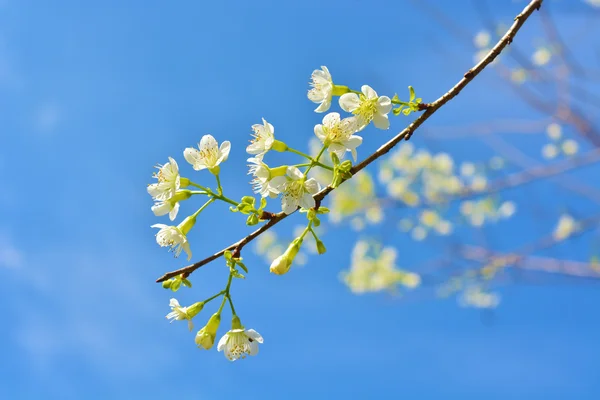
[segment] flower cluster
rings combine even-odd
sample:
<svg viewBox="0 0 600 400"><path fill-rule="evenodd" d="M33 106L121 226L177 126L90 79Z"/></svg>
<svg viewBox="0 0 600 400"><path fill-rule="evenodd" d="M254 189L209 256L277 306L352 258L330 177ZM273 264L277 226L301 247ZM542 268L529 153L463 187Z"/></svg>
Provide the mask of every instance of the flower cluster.
<svg viewBox="0 0 600 400"><path fill-rule="evenodd" d="M329 208L320 205L322 198L318 196L322 187L315 176L328 176L322 184L335 188L353 176L352 168L358 157L357 149L363 142L362 132L372 123L378 129L389 129L390 123L388 115L391 111L396 115L418 111L421 99L415 99L414 90L410 87L410 100L402 103L396 94L393 98L380 95L368 85L362 85L360 92L335 83L328 68L324 66L312 73L308 98L318 105L314 112L325 113L331 109L334 97L339 97L339 108L348 115L333 111L326 113L313 128L317 148L309 155L293 148L275 137L275 127L264 118L261 123L251 125L251 143L245 148L248 155L248 173L251 177L252 192L260 197L244 196L238 201L226 196L220 180L221 166L230 156L231 142L223 141L220 145L212 135L204 135L196 147L185 148L182 155L194 171L208 171L215 179L216 189L180 176L180 168L174 158L169 157L168 162L157 166L158 171L154 175L157 181L149 185L147 190L155 202L151 209L157 217L168 215L171 221L175 221L181 211L181 203L193 197L205 197L205 202L193 213L187 216L177 225L159 223L151 226L160 230L156 233L156 242L162 247L167 247L177 257L184 251L191 260L192 250L188 235L202 212L214 202L228 203L230 211L247 215L246 225L255 225L299 211L306 215L306 226L301 226L290 243L275 245L275 239L271 238L268 254L271 259L270 271L277 276L288 273L294 262L300 263L305 253L301 252L303 245L316 254L326 253L326 247L316 232L323 214L329 213ZM222 253L230 273L225 288L212 296L188 306L183 306L173 297L169 303L171 310L166 317L169 321L187 321L189 329L193 329L193 319L214 299L221 297L221 304L196 335L195 341L199 348L208 350L214 346L224 306L229 303L232 315L231 329L218 341L217 347L230 361L258 354L258 344L264 340L255 330L243 328L234 306L231 291L233 278L244 279L249 270L241 259L241 244ZM183 286L191 288L190 272L186 267L182 273L169 274L162 282L164 288L176 292ZM274 166L267 163L268 152L292 153L302 158L300 162ZM418 276L394 268L390 269L395 280L409 287L418 285ZM268 199L280 198L281 212L266 211ZM378 207L369 212L371 219L383 219ZM356 181L364 187L366 173ZM263 243L270 238L265 234ZM393 103L399 107L392 110Z"/></svg>

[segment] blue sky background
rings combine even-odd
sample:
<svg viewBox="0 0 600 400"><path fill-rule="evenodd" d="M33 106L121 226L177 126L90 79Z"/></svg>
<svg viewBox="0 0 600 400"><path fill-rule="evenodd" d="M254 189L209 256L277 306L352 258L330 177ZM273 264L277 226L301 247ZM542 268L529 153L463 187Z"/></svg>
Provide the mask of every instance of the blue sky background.
<svg viewBox="0 0 600 400"><path fill-rule="evenodd" d="M155 164L176 156L185 175L212 185L210 174L193 174L181 153L207 133L232 142L231 158L222 166L222 180L231 198L249 194L245 148L252 125L264 117L274 124L278 137L303 150L321 116L312 113L315 106L305 98L311 70L327 64L337 81L355 88L367 82L382 94L403 93L409 83L428 102L452 86L472 64L473 50L455 40L426 14L406 1L201 2L109 1L91 4L78 1L46 2L7 0L0 2L0 274L3 284L0 301L4 322L1 330L0 398L106 399L158 398L388 398L596 398L600 397L598 285L573 279L538 276L502 288L503 302L497 310L485 313L457 307L455 300L395 298L385 294L355 296L338 280L338 273L348 265L355 234L344 227L327 236L328 253L282 277L271 276L263 260L246 251L249 279L233 283L237 309L245 325L259 331L266 340L257 357L232 364L220 353L199 351L184 324L165 321L171 294L153 282L161 273L185 265L157 246L151 224L167 221L153 217L146 189ZM520 205L514 220L493 226L492 244L499 249L517 247L552 229L558 211L567 209L578 215L592 215L596 206L542 183L506 195ZM519 102L488 70L455 100L426 123L429 128L505 118L539 118L539 114ZM247 230L241 217L220 204L203 213L190 236L196 260L241 237ZM228 271L217 261L193 275L194 289L176 293L183 305L199 300L221 289ZM488 160L491 150L470 140L432 142L416 134L414 144L450 151L457 159ZM565 37L594 15L586 4L555 1L555 18ZM471 2L434 2L473 35L484 26ZM385 240L398 247L400 264L409 269L430 257L430 248L407 241L396 232ZM407 120L393 120L390 132L368 130L358 155L363 157L401 129ZM551 255L587 261L592 250L588 242L574 241L554 249ZM525 3L508 1L494 4L496 18L509 24ZM539 23L533 22L515 40L529 51L540 43ZM508 136L522 150L538 157L543 137ZM597 59L580 40L574 50L597 67ZM579 171L580 178L594 183L595 171ZM209 306L195 321L199 328L211 310ZM197 204L185 204L181 213L192 212ZM279 232L291 230L295 223L286 223Z"/></svg>

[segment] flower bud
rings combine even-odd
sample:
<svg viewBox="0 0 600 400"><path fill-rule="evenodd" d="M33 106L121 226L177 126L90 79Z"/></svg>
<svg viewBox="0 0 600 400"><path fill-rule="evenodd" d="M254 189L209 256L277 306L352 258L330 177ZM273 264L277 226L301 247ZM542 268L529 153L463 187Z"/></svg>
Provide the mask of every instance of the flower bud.
<svg viewBox="0 0 600 400"><path fill-rule="evenodd" d="M162 287L166 289L170 289L173 282L171 279L167 280L162 282Z"/></svg>
<svg viewBox="0 0 600 400"><path fill-rule="evenodd" d="M199 348L208 350L213 347L217 331L220 324L220 313L216 313L211 316L206 326L201 329L197 334L195 340L196 343Z"/></svg>
<svg viewBox="0 0 600 400"><path fill-rule="evenodd" d="M324 254L326 252L326 248L323 242L319 240L316 243L318 254Z"/></svg>
<svg viewBox="0 0 600 400"><path fill-rule="evenodd" d="M202 310L204 306L204 302L198 302L193 304L187 308L187 313L190 318L192 318L194 317Z"/></svg>
<svg viewBox="0 0 600 400"><path fill-rule="evenodd" d="M270 267L270 272L278 275L282 275L288 272L292 264L295 257L300 249L302 243L302 239L296 238L288 247L284 253L284 254L276 258L272 263Z"/></svg>

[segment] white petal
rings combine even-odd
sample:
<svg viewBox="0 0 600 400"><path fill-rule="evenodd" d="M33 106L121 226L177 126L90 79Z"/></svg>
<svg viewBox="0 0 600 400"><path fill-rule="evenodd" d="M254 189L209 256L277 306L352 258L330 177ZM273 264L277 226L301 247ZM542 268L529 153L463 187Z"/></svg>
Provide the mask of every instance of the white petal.
<svg viewBox="0 0 600 400"><path fill-rule="evenodd" d="M193 148L186 148L184 151L184 157L188 163L192 165L193 169L198 171L206 168L206 166L201 156L199 151Z"/></svg>
<svg viewBox="0 0 600 400"><path fill-rule="evenodd" d="M326 127L331 127L336 124L339 123L340 119L340 114L335 112L332 112L328 114L323 118L323 125L328 126Z"/></svg>
<svg viewBox="0 0 600 400"><path fill-rule="evenodd" d="M322 142L324 142L326 138L326 136L323 131L323 125L320 124L316 124L314 128L314 132L318 139Z"/></svg>
<svg viewBox="0 0 600 400"><path fill-rule="evenodd" d="M314 110L314 111L319 113L327 111L330 108L331 104L331 98L323 96L324 98L320 105Z"/></svg>
<svg viewBox="0 0 600 400"><path fill-rule="evenodd" d="M171 221L175 220L176 216L177 216L180 206L179 202L177 202L173 208L169 213L169 217Z"/></svg>
<svg viewBox="0 0 600 400"><path fill-rule="evenodd" d="M227 160L230 152L230 149L231 145L229 141L224 141L221 145L219 149L219 157L216 164L218 165L222 162Z"/></svg>
<svg viewBox="0 0 600 400"><path fill-rule="evenodd" d="M257 355L259 351L259 347L257 342L255 341L254 341L249 344L250 346L250 350L248 354L251 356L253 356Z"/></svg>
<svg viewBox="0 0 600 400"><path fill-rule="evenodd" d="M180 305L180 304L176 298L171 298L169 304L169 306L173 308L174 307L179 307Z"/></svg>
<svg viewBox="0 0 600 400"><path fill-rule="evenodd" d="M346 146L343 145L339 143L332 143L329 148L329 151L336 154L337 155L340 160L344 157L346 150Z"/></svg>
<svg viewBox="0 0 600 400"><path fill-rule="evenodd" d="M287 176L291 178L293 180L299 180L304 178L304 176L298 168L294 166L288 166L288 167L286 171Z"/></svg>
<svg viewBox="0 0 600 400"><path fill-rule="evenodd" d="M204 135L201 139L199 146L200 150L213 152L217 152L218 150L218 144L216 140L212 135L208 134L209 135Z"/></svg>
<svg viewBox="0 0 600 400"><path fill-rule="evenodd" d="M315 207L316 203L313 197L310 193L304 193L301 199L300 198L300 203L299 205L303 208L307 209Z"/></svg>
<svg viewBox="0 0 600 400"><path fill-rule="evenodd" d="M171 211L171 207L169 202L160 202L153 205L151 209L155 216L161 216L165 215Z"/></svg>
<svg viewBox="0 0 600 400"><path fill-rule="evenodd" d="M325 74L326 79L331 82L332 80L331 74L326 66L321 66L321 67Z"/></svg>
<svg viewBox="0 0 600 400"><path fill-rule="evenodd" d="M316 178L310 178L304 183L304 187L306 191L307 191L311 194L313 194L317 193L320 189L319 183L314 179Z"/></svg>
<svg viewBox="0 0 600 400"><path fill-rule="evenodd" d="M245 331L245 332L247 336L261 344L263 343L263 339L261 335L253 329L249 329Z"/></svg>
<svg viewBox="0 0 600 400"><path fill-rule="evenodd" d="M317 103L321 103L325 100L326 94L321 90L315 89L317 88L313 88L308 91L307 97L313 102ZM317 108L318 110L321 106L321 105ZM316 111L319 112L321 111Z"/></svg>
<svg viewBox="0 0 600 400"><path fill-rule="evenodd" d="M294 212L298 207L299 201L300 200L287 194L282 197L282 211L286 214L290 214Z"/></svg>
<svg viewBox="0 0 600 400"><path fill-rule="evenodd" d="M218 351L222 351L226 345L227 344L228 336L227 334L226 334L222 336L218 343L217 348Z"/></svg>
<svg viewBox="0 0 600 400"><path fill-rule="evenodd" d="M185 251L188 256L187 260L190 261L192 254L189 243L187 240L185 242L181 244L182 249Z"/></svg>
<svg viewBox="0 0 600 400"><path fill-rule="evenodd" d="M163 224L155 224L150 227L155 228L157 228L162 229L167 228L170 226Z"/></svg>
<svg viewBox="0 0 600 400"><path fill-rule="evenodd" d="M247 146L246 151L248 153L254 155L256 155L261 153L265 150L263 145L259 142L254 142Z"/></svg>
<svg viewBox="0 0 600 400"><path fill-rule="evenodd" d="M287 178L284 176L277 176L270 180L270 186L278 191L281 191L287 182Z"/></svg>
<svg viewBox="0 0 600 400"><path fill-rule="evenodd" d="M362 93L364 94L367 99L371 99L379 97L378 96L375 90L373 90L370 86L366 85L363 85L361 88Z"/></svg>
<svg viewBox="0 0 600 400"><path fill-rule="evenodd" d="M378 99L377 103L376 108L378 112L383 114L387 114L391 111L392 107L391 99L387 96L382 96Z"/></svg>
<svg viewBox="0 0 600 400"><path fill-rule="evenodd" d="M362 137L355 135L351 135L343 144L349 149L354 149L359 146L362 142Z"/></svg>
<svg viewBox="0 0 600 400"><path fill-rule="evenodd" d="M339 104L341 108L345 111L350 112L354 111L355 109L359 107L360 103L358 95L354 93L346 93L339 97Z"/></svg>
<svg viewBox="0 0 600 400"><path fill-rule="evenodd" d="M381 114L375 113L373 117L373 122L375 126L376 127L384 130L388 129L390 125L389 120L387 115L383 115Z"/></svg>

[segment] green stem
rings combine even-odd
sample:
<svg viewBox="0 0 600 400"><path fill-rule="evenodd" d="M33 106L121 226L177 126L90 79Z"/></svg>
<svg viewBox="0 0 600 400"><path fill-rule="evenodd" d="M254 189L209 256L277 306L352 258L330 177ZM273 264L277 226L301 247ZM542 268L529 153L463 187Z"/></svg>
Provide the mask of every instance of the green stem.
<svg viewBox="0 0 600 400"><path fill-rule="evenodd" d="M213 197L210 199L202 206L192 215L192 218L196 218L205 208L213 202L215 201L215 198Z"/></svg>
<svg viewBox="0 0 600 400"><path fill-rule="evenodd" d="M217 174L215 175L217 184L217 190L219 195L222 195L222 188L219 175Z"/></svg>
<svg viewBox="0 0 600 400"><path fill-rule="evenodd" d="M303 232L300 236L299 238L302 240L303 240L306 234L310 231L312 231L312 227L313 221L309 221L308 225L307 226Z"/></svg>
<svg viewBox="0 0 600 400"><path fill-rule="evenodd" d="M310 231L314 238L317 243L319 240L316 234L312 228L311 226Z"/></svg>
<svg viewBox="0 0 600 400"><path fill-rule="evenodd" d="M190 191L192 195L202 194L203 195L208 195L209 193L205 191Z"/></svg>
<svg viewBox="0 0 600 400"><path fill-rule="evenodd" d="M235 309L230 295L228 293L227 298L229 302L233 317L237 315Z"/></svg>
<svg viewBox="0 0 600 400"><path fill-rule="evenodd" d="M229 297L229 292L233 276L234 275L230 272L228 279L228 281L226 287L223 292L224 292L224 295L223 300L219 308L218 313L219 314L221 314L221 312L225 304L225 303Z"/></svg>
<svg viewBox="0 0 600 400"><path fill-rule="evenodd" d="M226 292L222 291L209 298L203 301L203 303L207 303L220 296L224 294Z"/></svg>
<svg viewBox="0 0 600 400"><path fill-rule="evenodd" d="M316 165L320 164L319 161L319 160L323 153L327 148L328 146L324 144L317 156L308 167L306 171L304 172L304 176L307 176L308 172Z"/></svg>
<svg viewBox="0 0 600 400"><path fill-rule="evenodd" d="M194 182L190 181L189 184L190 185L201 189L210 193L211 192L210 189L207 188Z"/></svg>
<svg viewBox="0 0 600 400"><path fill-rule="evenodd" d="M286 151L294 153L306 158L312 161L313 161L313 158L310 156L304 153L294 149L290 147L289 146L286 150Z"/></svg>

